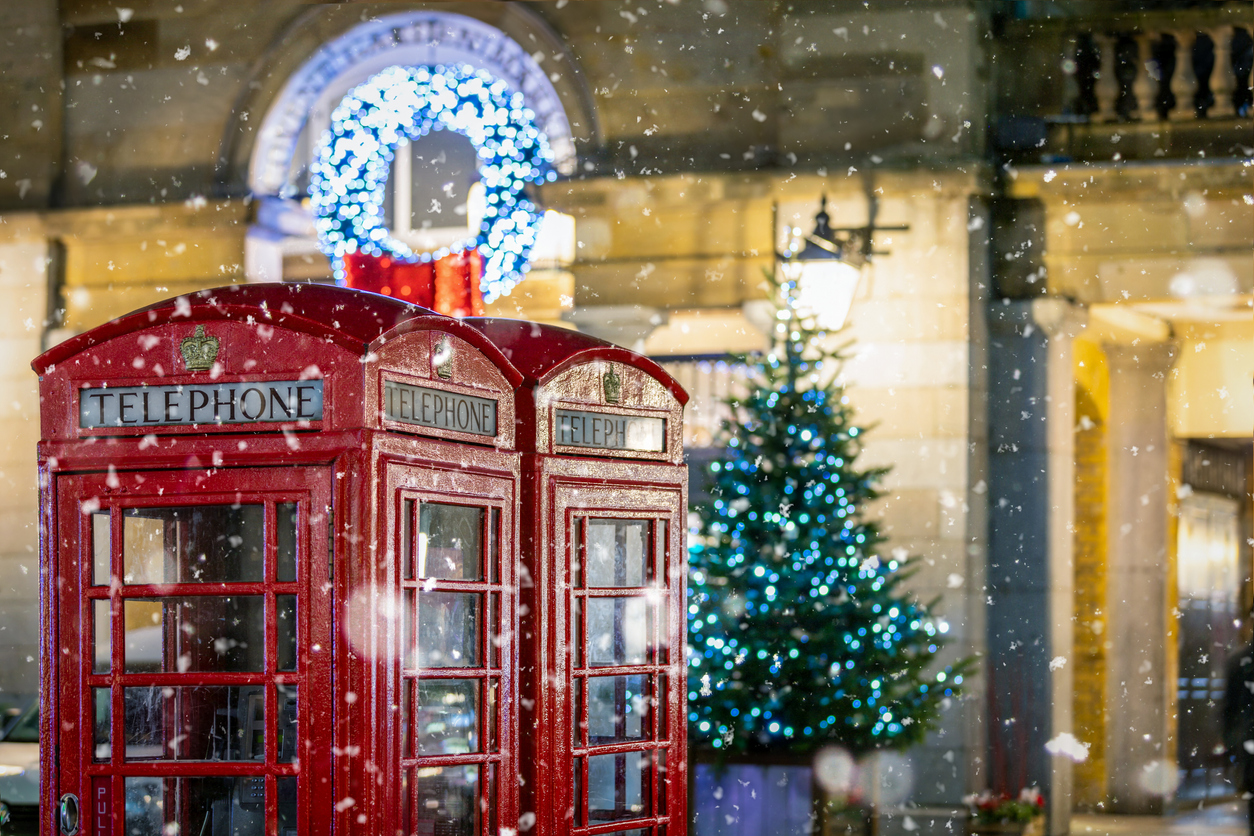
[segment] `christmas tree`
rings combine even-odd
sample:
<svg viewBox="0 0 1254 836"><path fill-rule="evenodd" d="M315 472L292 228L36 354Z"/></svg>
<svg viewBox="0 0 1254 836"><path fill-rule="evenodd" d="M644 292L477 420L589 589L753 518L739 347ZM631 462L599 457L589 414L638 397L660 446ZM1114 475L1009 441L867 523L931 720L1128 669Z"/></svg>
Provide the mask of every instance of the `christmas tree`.
<svg viewBox="0 0 1254 836"><path fill-rule="evenodd" d="M689 608L689 728L694 747L727 755L771 752L806 753L835 743L855 754L916 744L935 723L942 703L961 685L965 663L928 673L948 627L900 587L911 572L906 558L884 553L884 536L861 513L887 469L857 469L862 436L837 375L842 357L813 318L798 311L793 285L769 278L776 316L771 351L741 358L749 372L749 394L728 401L736 419L723 424L724 456L709 465L712 482L709 499L692 506L698 526L691 538Z"/></svg>

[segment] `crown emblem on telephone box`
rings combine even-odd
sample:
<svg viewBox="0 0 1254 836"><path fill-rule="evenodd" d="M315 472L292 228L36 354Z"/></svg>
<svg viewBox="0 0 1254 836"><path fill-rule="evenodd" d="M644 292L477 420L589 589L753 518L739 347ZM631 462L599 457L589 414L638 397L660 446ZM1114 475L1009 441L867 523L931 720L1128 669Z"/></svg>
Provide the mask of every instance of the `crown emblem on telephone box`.
<svg viewBox="0 0 1254 836"><path fill-rule="evenodd" d="M218 354L221 341L217 337L205 335L204 325L197 325L194 335L181 341L180 348L187 369L191 371L207 370L211 369Z"/></svg>
<svg viewBox="0 0 1254 836"><path fill-rule="evenodd" d="M616 373L612 364L610 364L603 376L603 389L604 399L607 404L616 404L620 402L622 381L620 376Z"/></svg>

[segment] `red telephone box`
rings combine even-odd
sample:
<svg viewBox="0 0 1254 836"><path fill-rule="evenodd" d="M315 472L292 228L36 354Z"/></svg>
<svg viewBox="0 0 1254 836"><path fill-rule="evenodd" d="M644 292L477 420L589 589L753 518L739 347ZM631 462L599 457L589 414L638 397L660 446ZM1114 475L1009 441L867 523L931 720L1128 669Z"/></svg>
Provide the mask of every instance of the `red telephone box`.
<svg viewBox="0 0 1254 836"><path fill-rule="evenodd" d="M520 797L524 820L533 816L539 834L683 835L687 827L685 603L686 581L686 473L682 452L682 417L687 395L661 367L640 355L576 332L508 320L470 319L465 322L482 330L526 377L517 399L522 457L522 536L524 565L531 573L522 586L521 756L535 770Z"/></svg>
<svg viewBox="0 0 1254 836"><path fill-rule="evenodd" d="M515 828L540 833L683 833L683 482L678 445L683 393L650 361L591 339L531 324L460 321L377 295L318 285L254 285L215 289L161 303L77 336L36 359L42 398L42 836L226 836L320 834L486 836ZM616 379L620 403L594 401ZM617 420L626 436L607 443Z"/></svg>

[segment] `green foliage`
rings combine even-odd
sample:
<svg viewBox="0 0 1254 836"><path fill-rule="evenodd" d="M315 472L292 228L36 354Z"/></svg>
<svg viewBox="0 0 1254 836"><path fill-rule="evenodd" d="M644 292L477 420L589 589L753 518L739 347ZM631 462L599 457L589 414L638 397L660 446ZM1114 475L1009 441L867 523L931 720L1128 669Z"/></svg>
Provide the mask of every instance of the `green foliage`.
<svg viewBox="0 0 1254 836"><path fill-rule="evenodd" d="M863 505L877 496L876 483L888 470L856 468L862 435L837 377L842 355L828 347L829 336L796 310L792 286L770 279L777 310L772 351L740 358L749 368L751 392L729 402L739 420L722 427L725 456L709 465L713 482L709 501L692 507L700 526L690 540L689 643L689 729L695 748L727 754L779 751L803 753L836 743L856 754L875 749L901 749L919 741L935 724L942 702L955 694L966 664L928 673L948 627L899 586L910 573L904 555L883 553L884 538L874 522L862 518Z"/></svg>

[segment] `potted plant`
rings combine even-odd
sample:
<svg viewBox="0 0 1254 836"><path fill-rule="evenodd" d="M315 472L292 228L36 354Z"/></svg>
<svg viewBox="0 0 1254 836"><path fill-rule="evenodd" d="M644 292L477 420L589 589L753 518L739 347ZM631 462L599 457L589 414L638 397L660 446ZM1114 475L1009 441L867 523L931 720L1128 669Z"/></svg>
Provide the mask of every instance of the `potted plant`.
<svg viewBox="0 0 1254 836"><path fill-rule="evenodd" d="M963 799L968 809L967 836L1000 834L1018 836L1043 836L1044 796L1035 788L1024 788L1016 798L1005 794L995 794L987 790L977 795L969 795Z"/></svg>

